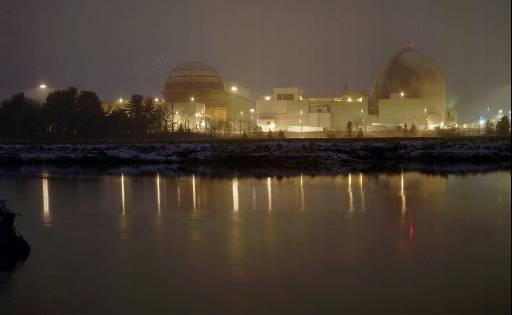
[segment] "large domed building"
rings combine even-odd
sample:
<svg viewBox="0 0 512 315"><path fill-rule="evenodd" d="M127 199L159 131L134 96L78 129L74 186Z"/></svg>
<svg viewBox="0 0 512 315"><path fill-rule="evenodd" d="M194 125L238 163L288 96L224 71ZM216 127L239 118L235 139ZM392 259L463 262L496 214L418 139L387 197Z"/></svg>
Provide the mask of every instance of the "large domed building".
<svg viewBox="0 0 512 315"><path fill-rule="evenodd" d="M204 103L209 106L223 106L225 102L224 87L223 81L219 74L210 66L206 64L198 62L188 62L178 66L172 70L166 81L163 93L164 99L170 102L177 103L184 103L188 102L193 98L196 102Z"/></svg>
<svg viewBox="0 0 512 315"><path fill-rule="evenodd" d="M446 90L446 79L440 66L431 58L416 51L414 44L409 44L391 57L379 74L372 88L369 105L369 114L379 115L379 122L387 124L406 124L427 127L431 128L444 122L447 109Z"/></svg>
<svg viewBox="0 0 512 315"><path fill-rule="evenodd" d="M174 109L178 114L180 123L184 124L191 128L205 129L206 128L221 128L242 129L242 124L246 127L250 118L249 112L250 106L250 92L240 86L233 84L225 83L217 71L212 67L204 63L198 62L186 62L174 68L166 80L163 92L162 92L165 102L171 104Z"/></svg>

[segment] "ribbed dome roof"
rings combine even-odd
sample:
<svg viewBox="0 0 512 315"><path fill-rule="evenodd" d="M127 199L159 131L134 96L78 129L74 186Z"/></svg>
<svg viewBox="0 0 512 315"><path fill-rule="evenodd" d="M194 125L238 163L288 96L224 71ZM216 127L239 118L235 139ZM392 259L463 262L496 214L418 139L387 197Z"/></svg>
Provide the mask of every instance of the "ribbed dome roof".
<svg viewBox="0 0 512 315"><path fill-rule="evenodd" d="M163 94L165 99L170 102L188 102L192 96L198 102L204 103L208 105L222 105L224 102L224 86L223 81L219 74L209 65L199 62L188 62L180 65L173 69L166 81Z"/></svg>
<svg viewBox="0 0 512 315"><path fill-rule="evenodd" d="M372 91L372 100L376 102L379 99L389 98L391 93L399 93L403 91L407 97L416 98L432 98L443 97L446 87L446 81L442 69L434 60L427 56L415 51L414 45L409 45L402 49L391 58L380 73L375 82Z"/></svg>

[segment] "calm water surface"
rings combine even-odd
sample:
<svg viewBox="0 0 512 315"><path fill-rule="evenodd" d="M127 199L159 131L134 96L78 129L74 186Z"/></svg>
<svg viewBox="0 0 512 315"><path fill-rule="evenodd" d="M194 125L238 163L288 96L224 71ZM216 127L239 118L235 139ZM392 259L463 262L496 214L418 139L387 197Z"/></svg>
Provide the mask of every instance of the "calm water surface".
<svg viewBox="0 0 512 315"><path fill-rule="evenodd" d="M33 247L28 261L15 272L0 276L0 313L181 313L231 313L320 314L365 312L384 313L510 313L511 172L500 172L482 175L440 177L411 173L389 175L351 173L336 176L273 178L238 178L220 179L191 176L176 177L154 176L54 176L48 174L32 177L0 177L0 199L7 199L11 207L22 214L17 227Z"/></svg>

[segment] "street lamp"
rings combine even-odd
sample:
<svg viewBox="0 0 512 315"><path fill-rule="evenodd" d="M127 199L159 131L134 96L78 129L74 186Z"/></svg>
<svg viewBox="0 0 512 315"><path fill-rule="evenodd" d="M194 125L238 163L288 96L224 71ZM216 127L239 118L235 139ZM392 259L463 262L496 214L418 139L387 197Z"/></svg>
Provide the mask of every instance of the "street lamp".
<svg viewBox="0 0 512 315"><path fill-rule="evenodd" d="M242 121L244 113L242 110L240 113L239 126L240 134L242 134Z"/></svg>
<svg viewBox="0 0 512 315"><path fill-rule="evenodd" d="M47 89L47 85L45 83L41 83L39 86L39 88L43 90Z"/></svg>
<svg viewBox="0 0 512 315"><path fill-rule="evenodd" d="M195 100L194 96L193 98L192 96L190 99L191 102L194 102Z"/></svg>
<svg viewBox="0 0 512 315"><path fill-rule="evenodd" d="M401 91L400 96L403 98L405 95L404 91Z"/></svg>
<svg viewBox="0 0 512 315"><path fill-rule="evenodd" d="M303 111L302 110L299 111L300 117L299 121L300 123L300 128L302 134L303 131L302 123L302 119Z"/></svg>
<svg viewBox="0 0 512 315"><path fill-rule="evenodd" d="M426 107L424 108L425 116L425 130L428 129L428 111Z"/></svg>
<svg viewBox="0 0 512 315"><path fill-rule="evenodd" d="M231 89L232 92L237 92L238 91L238 87L236 86L232 86Z"/></svg>
<svg viewBox="0 0 512 315"><path fill-rule="evenodd" d="M361 117L363 128L364 126L364 131L366 134L366 126L364 118L364 109L361 109L361 115L362 119Z"/></svg>

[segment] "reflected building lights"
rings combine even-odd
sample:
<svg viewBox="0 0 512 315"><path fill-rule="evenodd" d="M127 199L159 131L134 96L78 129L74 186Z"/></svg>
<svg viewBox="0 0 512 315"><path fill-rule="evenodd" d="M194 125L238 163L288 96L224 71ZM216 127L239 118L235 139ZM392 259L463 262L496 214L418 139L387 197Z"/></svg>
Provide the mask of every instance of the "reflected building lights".
<svg viewBox="0 0 512 315"><path fill-rule="evenodd" d="M122 213L123 217L126 213L125 202L125 179L124 174L121 174L121 197Z"/></svg>
<svg viewBox="0 0 512 315"><path fill-rule="evenodd" d="M304 211L305 207L304 195L303 180L303 176L301 173L300 178L300 185L301 201L301 211Z"/></svg>
<svg viewBox="0 0 512 315"><path fill-rule="evenodd" d="M158 173L157 172L156 178L157 202L157 206L158 214L161 214L161 200L160 183L160 177Z"/></svg>
<svg viewBox="0 0 512 315"><path fill-rule="evenodd" d="M267 177L267 183L268 201L268 211L272 211L272 199L271 182L271 178L269 177Z"/></svg>
<svg viewBox="0 0 512 315"><path fill-rule="evenodd" d="M348 178L348 186L349 204L349 212L353 212L354 208L353 200L352 187L351 188L352 180L351 173L349 173Z"/></svg>
<svg viewBox="0 0 512 315"><path fill-rule="evenodd" d="M51 218L50 207L49 192L48 175L49 174L45 173L43 174L42 183L43 204L43 224L48 227L51 226Z"/></svg>
<svg viewBox="0 0 512 315"><path fill-rule="evenodd" d="M181 208L181 191L179 183L177 186L177 207L180 208Z"/></svg>
<svg viewBox="0 0 512 315"><path fill-rule="evenodd" d="M234 212L238 212L239 211L239 207L238 184L238 180L239 179L235 178L232 180L232 184L233 202L233 210Z"/></svg>
<svg viewBox="0 0 512 315"><path fill-rule="evenodd" d="M360 187L361 205L361 211L365 211L365 196L363 186L363 173L360 173L359 178Z"/></svg>
<svg viewBox="0 0 512 315"><path fill-rule="evenodd" d="M402 171L401 176L401 189L400 194L402 203L401 208L401 213L402 217L405 217L406 213L406 197L404 187L404 175Z"/></svg>
<svg viewBox="0 0 512 315"><path fill-rule="evenodd" d="M193 174L192 177L192 186L193 208L194 212L196 209L196 187L195 174Z"/></svg>
<svg viewBox="0 0 512 315"><path fill-rule="evenodd" d="M252 210L256 210L256 189L253 184L252 189Z"/></svg>

